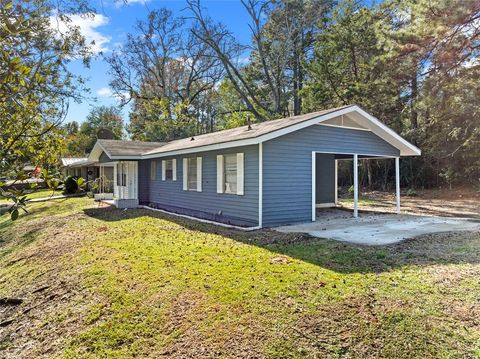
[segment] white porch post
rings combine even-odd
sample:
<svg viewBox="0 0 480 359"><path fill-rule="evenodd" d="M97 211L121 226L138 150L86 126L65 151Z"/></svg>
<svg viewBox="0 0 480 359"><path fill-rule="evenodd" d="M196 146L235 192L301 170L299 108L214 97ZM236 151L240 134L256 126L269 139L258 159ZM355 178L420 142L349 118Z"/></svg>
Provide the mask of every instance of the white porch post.
<svg viewBox="0 0 480 359"><path fill-rule="evenodd" d="M316 221L316 152L312 152L312 222Z"/></svg>
<svg viewBox="0 0 480 359"><path fill-rule="evenodd" d="M99 178L98 182L99 186L99 193L104 193L104 180L103 176L104 172L104 166L102 165L100 165L99 170Z"/></svg>
<svg viewBox="0 0 480 359"><path fill-rule="evenodd" d="M354 154L353 160L353 164L354 184L354 211L353 215L356 219L358 216L358 154Z"/></svg>
<svg viewBox="0 0 480 359"><path fill-rule="evenodd" d="M398 215L400 212L400 167L399 162L400 158L396 156L395 161L395 167L396 179L395 177L396 183L396 211Z"/></svg>

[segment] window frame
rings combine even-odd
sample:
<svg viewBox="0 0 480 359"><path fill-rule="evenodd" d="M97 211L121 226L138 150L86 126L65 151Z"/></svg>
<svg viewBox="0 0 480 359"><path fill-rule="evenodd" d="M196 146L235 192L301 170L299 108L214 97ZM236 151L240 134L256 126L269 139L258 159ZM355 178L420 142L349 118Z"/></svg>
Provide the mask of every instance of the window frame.
<svg viewBox="0 0 480 359"><path fill-rule="evenodd" d="M203 167L203 156L196 156L194 157L183 157L182 161L183 165L182 178L184 191L201 192L203 191L203 173L202 175ZM194 167L192 161L195 161L195 165ZM193 180L195 177L195 186ZM193 174L190 172L194 172Z"/></svg>
<svg viewBox="0 0 480 359"><path fill-rule="evenodd" d="M229 153L223 155L223 193L226 194L232 194L237 195L238 173L237 153ZM234 167L235 167L234 174L234 182L235 188L236 189L232 190L230 184L234 183L232 182L227 180L229 173L228 174L229 171L227 167L227 158L233 159ZM230 172L234 172L232 171L230 170ZM229 174L232 175L232 173Z"/></svg>
<svg viewBox="0 0 480 359"><path fill-rule="evenodd" d="M198 162L197 157L188 157L187 160L187 191L197 191L197 184L198 180L197 176L198 170ZM191 165L190 161L194 161L193 160L195 161L195 167L193 171L191 171ZM195 180L191 182L191 180L190 175L194 176ZM192 187L191 189L191 185L192 183ZM193 172L193 174L190 173Z"/></svg>
<svg viewBox="0 0 480 359"><path fill-rule="evenodd" d="M169 160L165 160L165 181L173 181L174 179L173 170L173 159L167 159ZM168 168L169 166L170 163L170 169Z"/></svg>

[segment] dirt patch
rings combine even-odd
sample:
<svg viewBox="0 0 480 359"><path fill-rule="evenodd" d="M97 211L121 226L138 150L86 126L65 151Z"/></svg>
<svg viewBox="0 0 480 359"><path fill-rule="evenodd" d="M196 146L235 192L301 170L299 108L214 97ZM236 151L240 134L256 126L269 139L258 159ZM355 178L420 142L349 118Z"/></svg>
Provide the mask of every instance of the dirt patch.
<svg viewBox="0 0 480 359"><path fill-rule="evenodd" d="M400 261L405 263L418 265L447 263L452 264L464 264L469 263L475 265L480 263L480 253L477 248L480 243L480 234L477 230L472 232L448 232L424 235L395 244L388 247L389 251ZM439 270L438 280L444 280L445 277L442 272L449 271L452 275L463 276L464 268L460 271L453 267L444 267L434 266L429 269L434 272Z"/></svg>
<svg viewBox="0 0 480 359"><path fill-rule="evenodd" d="M16 281L9 284L14 278L3 278L0 283L5 288L11 288L6 295L24 299L20 305L12 306L0 305L0 322L10 323L0 328L0 347L5 358L15 358L50 357L60 353L68 339L83 328L82 314L91 304L93 300L87 290L81 287L79 273L72 273L68 265L76 255L85 233L65 229L67 223L82 221L83 213L68 218L62 217L52 217L32 220L29 225L16 228L18 240L7 243L7 248L25 245L24 249L7 257L3 266L14 272L25 267L37 268L32 279L27 273L19 275ZM30 238L27 246L24 238Z"/></svg>
<svg viewBox="0 0 480 359"><path fill-rule="evenodd" d="M401 197L401 209L402 213L453 217L463 217L480 219L480 195L479 191L461 189L457 190L419 190L416 197L410 197L403 193ZM376 191L369 191L360 193L360 201L364 200L365 203L360 203L359 209L369 211L379 211L389 213L395 213L395 197L393 193ZM347 209L353 209L353 201L350 199L340 199L341 206Z"/></svg>
<svg viewBox="0 0 480 359"><path fill-rule="evenodd" d="M291 260L289 257L285 256L276 256L270 259L270 261L271 264L287 264L291 262Z"/></svg>

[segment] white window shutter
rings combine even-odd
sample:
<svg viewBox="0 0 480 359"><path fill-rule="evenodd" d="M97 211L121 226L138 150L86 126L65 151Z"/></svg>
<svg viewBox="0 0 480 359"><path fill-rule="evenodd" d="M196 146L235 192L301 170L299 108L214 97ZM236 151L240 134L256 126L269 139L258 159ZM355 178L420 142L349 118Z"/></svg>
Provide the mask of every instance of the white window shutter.
<svg viewBox="0 0 480 359"><path fill-rule="evenodd" d="M187 158L183 158L183 174L182 172L183 180L183 190L188 190L187 184L188 180L188 160Z"/></svg>
<svg viewBox="0 0 480 359"><path fill-rule="evenodd" d="M198 192L202 192L202 157L197 157L197 190Z"/></svg>
<svg viewBox="0 0 480 359"><path fill-rule="evenodd" d="M117 179L118 173L118 164L117 164L115 165L114 166L114 198L118 198L119 195L118 190L118 185L119 187L118 181L118 177Z"/></svg>
<svg viewBox="0 0 480 359"><path fill-rule="evenodd" d="M172 176L173 181L176 181L177 179L176 162L176 159L173 159L172 162L172 166L173 178Z"/></svg>
<svg viewBox="0 0 480 359"><path fill-rule="evenodd" d="M150 166L150 180L152 180L152 181L156 180L156 161L154 160L152 160Z"/></svg>
<svg viewBox="0 0 480 359"><path fill-rule="evenodd" d="M161 163L162 169L162 181L165 181L166 179L166 161L164 160L163 159Z"/></svg>
<svg viewBox="0 0 480 359"><path fill-rule="evenodd" d="M237 153L237 195L244 195L244 153Z"/></svg>
<svg viewBox="0 0 480 359"><path fill-rule="evenodd" d="M223 155L217 155L217 193L223 193L224 191L224 160Z"/></svg>

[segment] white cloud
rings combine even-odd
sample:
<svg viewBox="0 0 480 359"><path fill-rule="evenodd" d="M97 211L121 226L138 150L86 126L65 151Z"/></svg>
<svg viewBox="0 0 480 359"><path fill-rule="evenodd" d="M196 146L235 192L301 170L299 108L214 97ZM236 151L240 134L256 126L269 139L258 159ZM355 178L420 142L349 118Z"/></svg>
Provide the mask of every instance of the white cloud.
<svg viewBox="0 0 480 359"><path fill-rule="evenodd" d="M119 8L119 7L131 5L136 4L144 5L150 1L151 0L118 0L114 2L115 6L115 7Z"/></svg>
<svg viewBox="0 0 480 359"><path fill-rule="evenodd" d="M109 50L107 46L111 39L111 37L98 31L98 28L108 24L109 22L109 18L100 14L95 14L91 16L69 15L70 22L68 23L62 21L59 17L54 15L50 17L50 23L52 28L62 33L66 33L68 30L68 25L73 26L78 28L81 34L85 37L86 43L90 45L92 50L96 55L100 52L105 52Z"/></svg>
<svg viewBox="0 0 480 359"><path fill-rule="evenodd" d="M129 93L127 92L122 92L121 94L117 94L113 92L110 88L106 87L102 87L96 91L96 94L101 97L112 98L119 100L123 100L125 101L129 99Z"/></svg>
<svg viewBox="0 0 480 359"><path fill-rule="evenodd" d="M99 89L98 88L97 92L96 92L98 96L105 97L112 97L113 95L113 93L111 89L107 87L103 87Z"/></svg>

